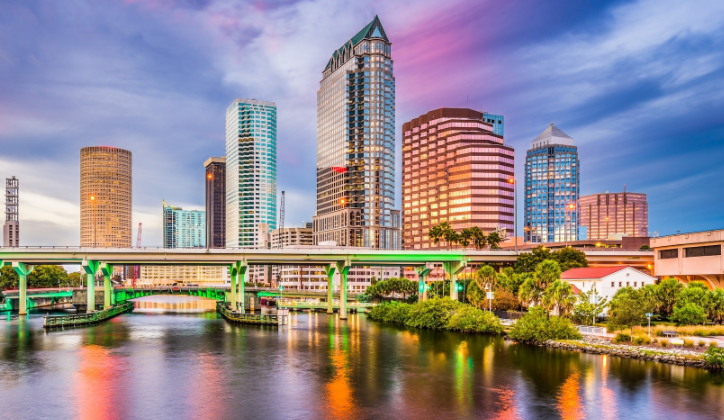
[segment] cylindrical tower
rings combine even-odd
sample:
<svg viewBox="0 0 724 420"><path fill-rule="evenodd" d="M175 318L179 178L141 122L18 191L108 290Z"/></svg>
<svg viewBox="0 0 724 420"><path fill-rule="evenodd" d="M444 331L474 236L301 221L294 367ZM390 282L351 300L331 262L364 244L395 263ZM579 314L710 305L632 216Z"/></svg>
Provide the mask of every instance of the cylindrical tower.
<svg viewBox="0 0 724 420"><path fill-rule="evenodd" d="M81 246L88 247L132 247L132 155L130 151L108 146L94 146L82 148L80 154L80 220L81 224L80 235Z"/></svg>

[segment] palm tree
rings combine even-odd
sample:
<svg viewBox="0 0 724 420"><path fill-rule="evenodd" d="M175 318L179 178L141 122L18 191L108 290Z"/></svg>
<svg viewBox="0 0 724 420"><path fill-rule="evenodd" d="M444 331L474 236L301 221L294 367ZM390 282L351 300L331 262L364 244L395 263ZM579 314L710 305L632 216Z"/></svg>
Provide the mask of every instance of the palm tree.
<svg viewBox="0 0 724 420"><path fill-rule="evenodd" d="M561 270L559 265L556 261L550 260L544 260L535 267L534 277L536 285L540 290L544 290L551 284L557 280L560 280L561 276Z"/></svg>
<svg viewBox="0 0 724 420"><path fill-rule="evenodd" d="M428 236L436 246L443 237L443 231L440 225L437 225L432 227L429 231Z"/></svg>
<svg viewBox="0 0 724 420"><path fill-rule="evenodd" d="M473 244L475 249L480 249L484 248L487 244L487 239L485 233L477 226L470 228L472 236Z"/></svg>
<svg viewBox="0 0 724 420"><path fill-rule="evenodd" d="M559 316L565 316L572 310L576 302L576 298L573 292L571 285L567 282L557 279L547 287L543 293L542 298L542 306L546 308L549 312L555 310Z"/></svg>
<svg viewBox="0 0 724 420"><path fill-rule="evenodd" d="M467 248L470 244L472 239L474 238L473 229L471 228L464 228L461 233L459 241L463 248Z"/></svg>
<svg viewBox="0 0 724 420"><path fill-rule="evenodd" d="M500 244L502 240L498 232L494 231L487 235L487 244L489 245L490 249L498 249L500 248Z"/></svg>
<svg viewBox="0 0 724 420"><path fill-rule="evenodd" d="M476 278L476 282L481 290L486 290L486 285L489 285L491 292L497 283L498 278L497 274L493 268L488 265L484 265L478 269Z"/></svg>
<svg viewBox="0 0 724 420"><path fill-rule="evenodd" d="M447 229L445 229L444 233L444 237L446 241L452 250L452 246L459 240L459 235L445 222L446 226L447 224Z"/></svg>

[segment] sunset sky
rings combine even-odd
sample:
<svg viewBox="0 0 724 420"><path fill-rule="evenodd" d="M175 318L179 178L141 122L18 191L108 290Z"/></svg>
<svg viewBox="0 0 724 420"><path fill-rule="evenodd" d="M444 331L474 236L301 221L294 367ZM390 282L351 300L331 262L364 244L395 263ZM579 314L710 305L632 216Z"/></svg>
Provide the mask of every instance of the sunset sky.
<svg viewBox="0 0 724 420"><path fill-rule="evenodd" d="M286 190L286 226L311 220L315 210L316 166L316 94L323 70L332 52L378 15L391 42L397 88L396 125L398 174L402 123L438 107L466 107L505 115L505 142L516 148L516 173L522 178L525 153L532 139L552 122L572 137L579 148L582 194L627 190L648 194L650 231L659 235L724 227L724 0L564 1L429 1L218 1L208 0L104 1L76 0L27 2L0 0L0 177L20 177L21 245L77 245L79 241L79 148L104 144L132 150L134 231L140 221L144 226L144 246L161 245L161 202L192 209L204 209L204 159L224 155L224 109L238 96L277 102L278 109L278 194ZM397 203L401 192L398 176Z"/></svg>

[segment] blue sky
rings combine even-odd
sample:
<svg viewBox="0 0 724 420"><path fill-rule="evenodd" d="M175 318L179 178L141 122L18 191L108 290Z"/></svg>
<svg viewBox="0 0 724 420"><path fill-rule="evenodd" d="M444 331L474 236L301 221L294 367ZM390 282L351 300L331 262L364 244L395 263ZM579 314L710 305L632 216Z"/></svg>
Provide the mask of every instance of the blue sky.
<svg viewBox="0 0 724 420"><path fill-rule="evenodd" d="M204 208L203 160L224 152L224 109L238 96L274 101L278 104L278 189L287 191L286 224L310 221L315 211L316 95L322 71L332 51L378 14L393 45L397 91L397 141L402 123L435 108L463 106L506 115L506 142L516 147L516 173L521 177L525 152L533 138L551 122L573 137L580 150L582 194L627 190L648 193L650 231L662 234L724 227L724 2L702 0L685 2L664 0L596 2L566 1L369 1L345 2L328 0L230 1L98 1L82 0L22 2L0 0L0 178L15 175L21 179L21 245L75 245L79 243L79 148L91 145L111 145L132 150L134 162L134 226L144 223L144 245L161 245L161 201L189 208Z"/></svg>

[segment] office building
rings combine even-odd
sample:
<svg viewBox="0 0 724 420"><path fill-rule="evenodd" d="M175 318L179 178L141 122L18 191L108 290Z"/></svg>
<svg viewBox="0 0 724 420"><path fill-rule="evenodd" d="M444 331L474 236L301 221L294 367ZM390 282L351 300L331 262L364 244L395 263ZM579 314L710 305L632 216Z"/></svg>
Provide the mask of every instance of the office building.
<svg viewBox="0 0 724 420"><path fill-rule="evenodd" d="M208 248L224 248L225 244L226 222L225 223L226 211L226 161L225 157L211 157L204 162L205 172L205 184L206 200L205 204L206 218L206 243Z"/></svg>
<svg viewBox="0 0 724 420"><path fill-rule="evenodd" d="M400 249L400 212L394 209L395 167L395 82L390 42L379 20L376 16L371 22L333 53L324 70L317 96L317 211L313 219L315 243L332 241L341 246L368 247L376 249Z"/></svg>
<svg viewBox="0 0 724 420"><path fill-rule="evenodd" d="M524 234L527 242L540 243L574 241L578 240L579 220L578 216L580 163L578 157L577 147L573 143L573 139L552 123L531 142L531 149L527 151L525 166L525 197L524 201L525 215Z"/></svg>
<svg viewBox="0 0 724 420"><path fill-rule="evenodd" d="M503 228L509 236L514 236L514 185L508 181L514 178L514 148L503 143L503 136L494 133L494 124L487 121L483 113L465 108L439 108L403 124L403 223L404 249L432 249L446 247L444 242L434 243L428 236L430 228L446 221L458 232L465 228L476 226L487 232Z"/></svg>
<svg viewBox="0 0 724 420"><path fill-rule="evenodd" d="M137 282L138 285L147 286L166 286L176 284L182 285L217 286L222 286L230 282L230 278L226 267L218 266L200 266L178 265L150 265L146 266L141 266L140 274L140 278Z"/></svg>
<svg viewBox="0 0 724 420"><path fill-rule="evenodd" d="M491 114L484 111L483 115L483 119L487 124L492 124L493 128L493 133L500 136L504 136L504 116L502 115Z"/></svg>
<svg viewBox="0 0 724 420"><path fill-rule="evenodd" d="M277 111L275 103L251 99L236 99L226 110L226 247L258 247L256 229L261 224L267 224L271 230L276 228L277 176Z"/></svg>
<svg viewBox="0 0 724 420"><path fill-rule="evenodd" d="M610 238L627 237L648 237L648 207L646 194L629 192L625 191L620 193L608 193L587 195L580 198L580 225L587 227L588 239L593 240L605 240Z"/></svg>
<svg viewBox="0 0 724 420"><path fill-rule="evenodd" d="M179 207L168 206L164 200L163 205L163 244L164 248L201 248L206 247L206 216L204 211L194 210L185 210Z"/></svg>
<svg viewBox="0 0 724 420"><path fill-rule="evenodd" d="M132 247L132 155L130 151L118 148L106 146L83 147L80 152L80 244L84 247Z"/></svg>
<svg viewBox="0 0 724 420"><path fill-rule="evenodd" d="M5 208L6 220L3 229L3 247L19 247L19 180L14 176L6 179L5 196Z"/></svg>

